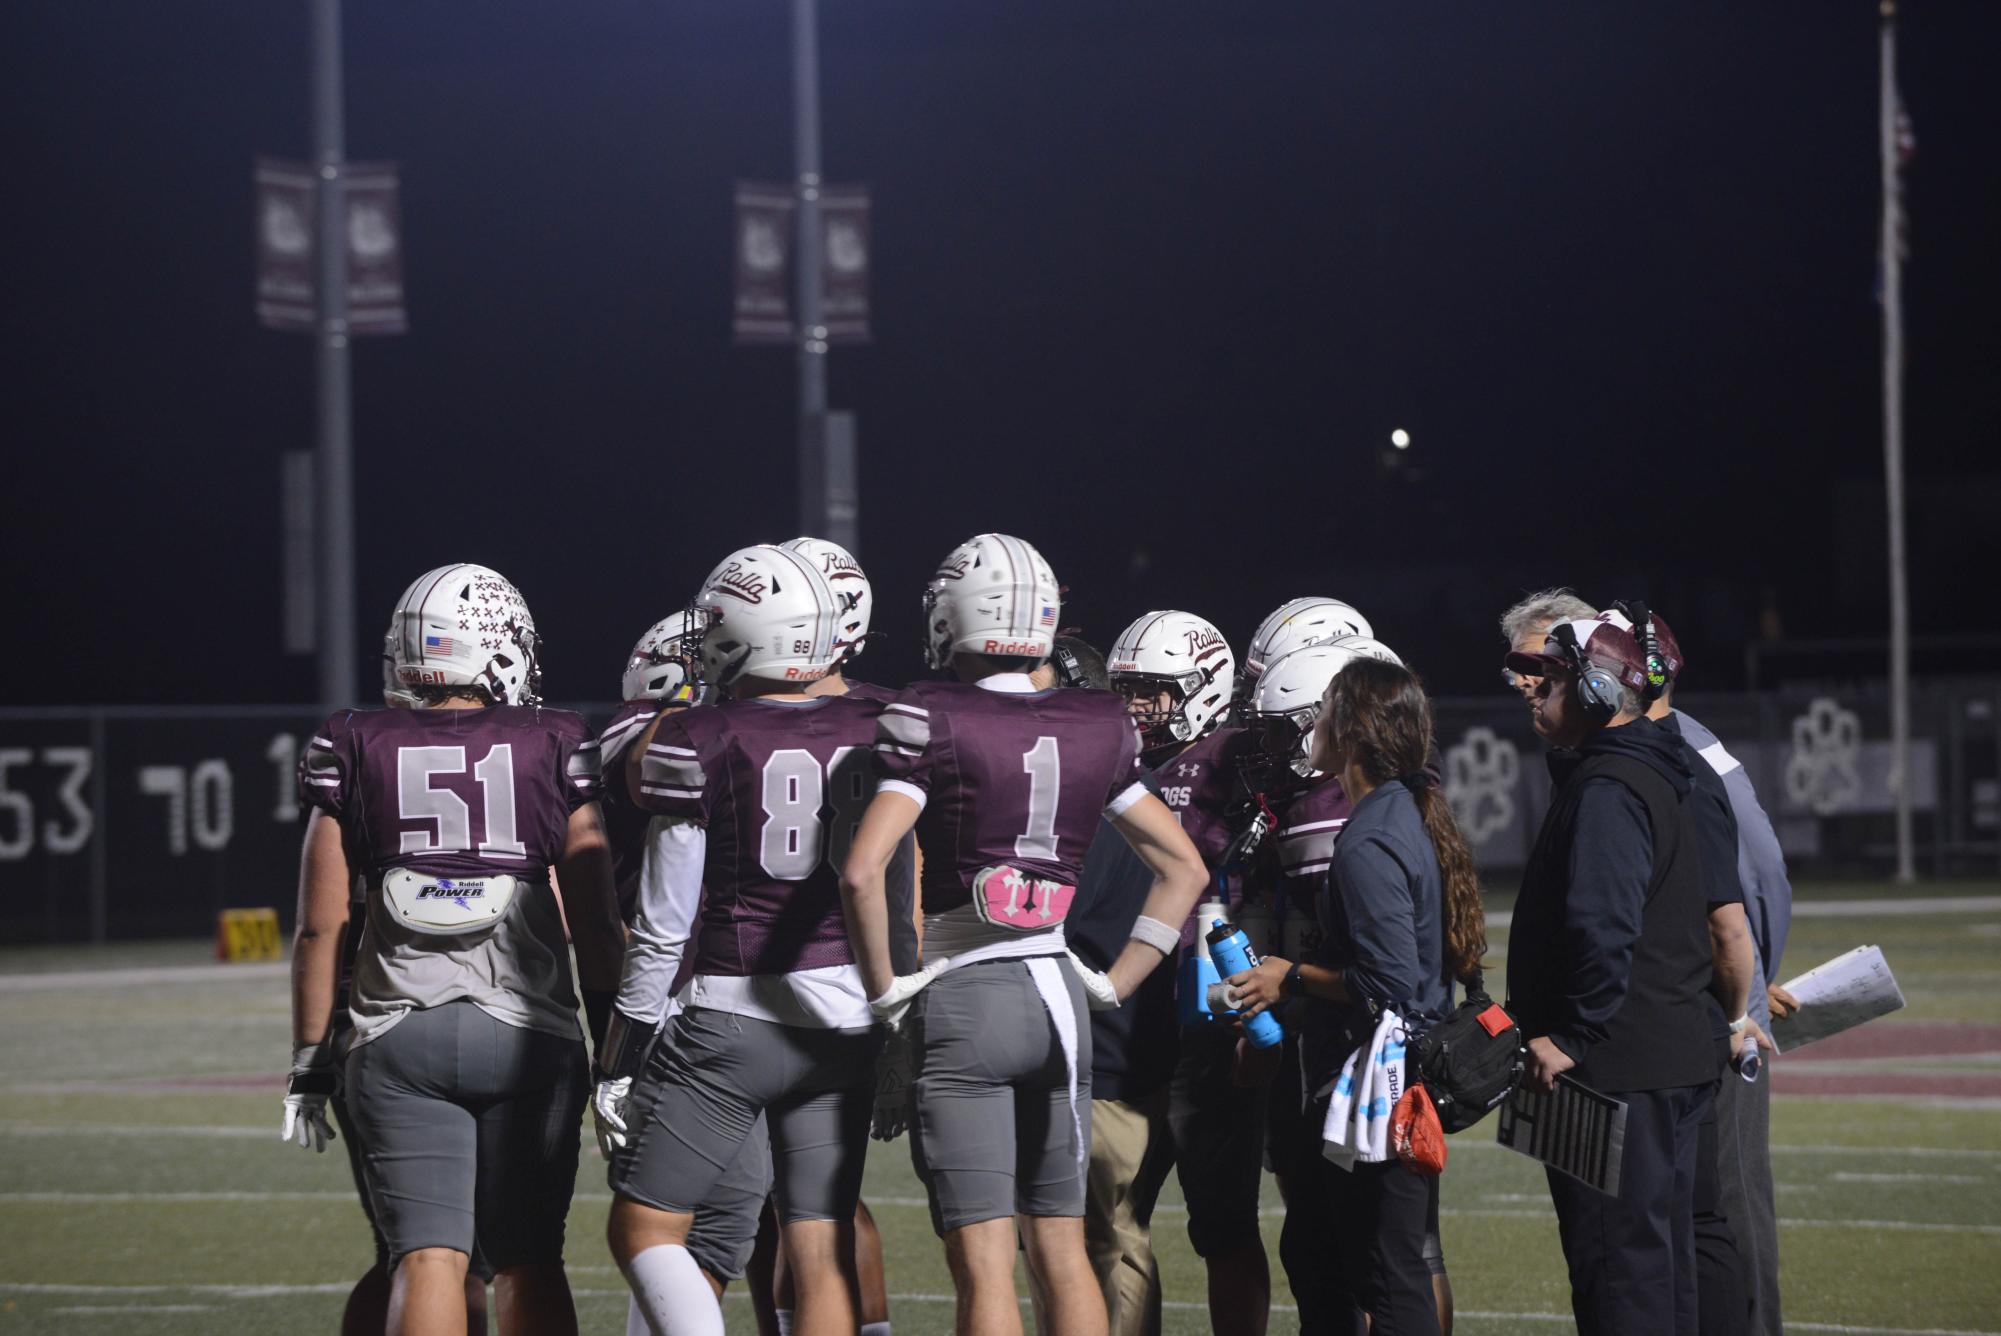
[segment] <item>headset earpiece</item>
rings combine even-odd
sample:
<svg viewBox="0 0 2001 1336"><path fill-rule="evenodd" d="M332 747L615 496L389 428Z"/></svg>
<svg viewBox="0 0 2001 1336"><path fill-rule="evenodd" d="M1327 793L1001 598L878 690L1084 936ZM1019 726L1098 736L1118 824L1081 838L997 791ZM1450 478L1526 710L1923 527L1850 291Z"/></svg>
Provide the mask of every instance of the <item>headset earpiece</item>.
<svg viewBox="0 0 2001 1336"><path fill-rule="evenodd" d="M1620 686L1613 673L1588 661L1569 623L1559 623L1551 629L1550 635L1563 649L1576 678L1576 693L1580 709L1586 718L1596 723L1608 722L1618 714L1621 698Z"/></svg>
<svg viewBox="0 0 2001 1336"><path fill-rule="evenodd" d="M1631 624L1643 656L1646 685L1640 694L1643 702L1650 704L1664 695L1668 685L1668 676L1666 660L1660 649L1655 624L1648 606L1644 601L1630 600L1614 605Z"/></svg>

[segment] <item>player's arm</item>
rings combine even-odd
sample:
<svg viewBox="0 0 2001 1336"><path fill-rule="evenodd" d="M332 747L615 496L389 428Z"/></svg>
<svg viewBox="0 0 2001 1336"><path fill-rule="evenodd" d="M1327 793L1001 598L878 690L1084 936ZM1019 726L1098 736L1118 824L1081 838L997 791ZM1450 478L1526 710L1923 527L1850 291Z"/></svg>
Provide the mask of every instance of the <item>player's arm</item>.
<svg viewBox="0 0 2001 1336"><path fill-rule="evenodd" d="M1733 1058L1741 1054L1747 1041L1753 1041L1769 1049L1771 1044L1754 1022L1748 1019L1756 962L1753 940L1744 904L1732 902L1713 907L1708 916L1713 962L1712 990L1732 1021L1731 1049Z"/></svg>
<svg viewBox="0 0 2001 1336"><path fill-rule="evenodd" d="M902 791L878 791L865 811L842 872L840 887L847 930L867 994L873 999L885 995L896 978L889 947L889 919L885 883L887 868L899 844L913 830L923 807Z"/></svg>
<svg viewBox="0 0 2001 1336"><path fill-rule="evenodd" d="M616 902L614 873L600 809L596 802L588 802L570 813L566 843L555 870L565 890L562 902L576 955L579 989L583 997L595 1047L602 1049L612 996L619 985L624 939Z"/></svg>
<svg viewBox="0 0 2001 1336"><path fill-rule="evenodd" d="M338 820L321 809L311 813L302 851L292 969L293 1023L293 1059L285 1105L282 1138L323 1151L325 1142L334 1138L323 1112L338 1080L334 1057L329 1042L341 947L348 921L350 872Z"/></svg>
<svg viewBox="0 0 2001 1336"><path fill-rule="evenodd" d="M1130 996L1157 966L1173 952L1179 941L1180 929L1210 878L1200 855L1169 807L1156 796L1141 789L1137 798L1107 816L1155 878L1131 936L1107 972L1120 1001Z"/></svg>

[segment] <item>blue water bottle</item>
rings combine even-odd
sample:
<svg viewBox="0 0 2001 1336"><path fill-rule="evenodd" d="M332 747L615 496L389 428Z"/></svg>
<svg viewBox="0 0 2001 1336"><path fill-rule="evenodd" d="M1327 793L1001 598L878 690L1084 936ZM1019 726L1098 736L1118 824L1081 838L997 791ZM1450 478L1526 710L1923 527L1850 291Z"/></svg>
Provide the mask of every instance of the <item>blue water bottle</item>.
<svg viewBox="0 0 2001 1336"><path fill-rule="evenodd" d="M1191 1027L1204 1026L1218 1019L1210 1011L1208 1001L1211 987L1221 981L1210 955L1206 938L1198 933L1195 941L1183 957L1177 992L1181 1025ZM1197 908L1197 923L1225 913L1226 908L1222 899L1211 899Z"/></svg>
<svg viewBox="0 0 2001 1336"><path fill-rule="evenodd" d="M1220 917L1216 917L1207 936L1209 952L1219 976L1224 980L1255 967L1259 960L1247 935ZM1283 1042L1283 1028L1269 1012L1264 1011L1243 1021L1245 1031L1253 1045L1259 1048L1271 1048Z"/></svg>

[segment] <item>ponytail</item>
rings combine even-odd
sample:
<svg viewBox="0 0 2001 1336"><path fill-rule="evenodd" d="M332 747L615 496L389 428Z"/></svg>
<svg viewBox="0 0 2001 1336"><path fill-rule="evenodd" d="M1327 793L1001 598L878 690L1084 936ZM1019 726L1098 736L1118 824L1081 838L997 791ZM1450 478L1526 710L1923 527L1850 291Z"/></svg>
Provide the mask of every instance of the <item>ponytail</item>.
<svg viewBox="0 0 2001 1336"><path fill-rule="evenodd" d="M1442 891L1441 919L1444 932L1443 971L1445 979L1470 982L1486 952L1481 891L1470 849L1445 798L1422 772L1434 735L1432 706L1417 676L1403 665L1361 657L1343 667L1329 687L1327 704L1332 741L1375 784L1403 781L1412 793L1439 866Z"/></svg>

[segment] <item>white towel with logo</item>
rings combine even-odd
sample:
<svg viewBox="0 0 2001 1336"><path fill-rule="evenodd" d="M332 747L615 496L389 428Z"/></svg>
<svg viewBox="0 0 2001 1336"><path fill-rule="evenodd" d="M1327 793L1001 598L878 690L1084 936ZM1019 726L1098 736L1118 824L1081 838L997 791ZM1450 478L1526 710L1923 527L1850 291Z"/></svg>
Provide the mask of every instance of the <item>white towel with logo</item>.
<svg viewBox="0 0 2001 1336"><path fill-rule="evenodd" d="M1388 1131L1392 1112L1406 1089L1404 1022L1398 1013L1385 1008L1370 1042L1351 1053L1333 1084L1328 1111L1323 1126L1323 1156L1339 1167L1351 1170L1356 1162L1377 1163L1390 1159Z"/></svg>

